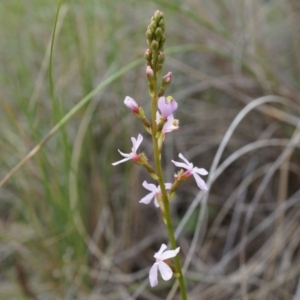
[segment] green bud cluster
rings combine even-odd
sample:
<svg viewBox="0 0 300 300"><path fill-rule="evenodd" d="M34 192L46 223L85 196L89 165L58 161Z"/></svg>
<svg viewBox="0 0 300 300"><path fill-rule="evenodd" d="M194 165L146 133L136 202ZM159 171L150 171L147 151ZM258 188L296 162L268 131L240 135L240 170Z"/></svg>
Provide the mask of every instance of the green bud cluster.
<svg viewBox="0 0 300 300"><path fill-rule="evenodd" d="M147 65L157 72L161 71L165 58L163 52L164 45L166 38L165 31L164 16L162 12L157 10L152 17L150 23L147 28L146 34L147 42L149 49L147 49L144 56L147 62Z"/></svg>

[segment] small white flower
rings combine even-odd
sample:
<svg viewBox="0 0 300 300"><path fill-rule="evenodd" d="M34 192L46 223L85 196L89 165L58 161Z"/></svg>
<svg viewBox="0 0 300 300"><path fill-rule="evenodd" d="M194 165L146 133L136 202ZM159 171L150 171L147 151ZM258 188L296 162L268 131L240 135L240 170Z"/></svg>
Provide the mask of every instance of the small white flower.
<svg viewBox="0 0 300 300"><path fill-rule="evenodd" d="M161 196L161 190L159 185L157 186L153 185L155 184L150 184L146 182L148 181L144 181L142 184L144 188L150 191L152 191L144 197L138 202L140 203L149 204L154 197L154 203L156 207L159 207L159 203L158 202L157 197ZM167 189L171 189L172 184L170 183L165 183L166 190Z"/></svg>
<svg viewBox="0 0 300 300"><path fill-rule="evenodd" d="M184 162L185 163L179 162L177 162L173 160L172 161L176 166L182 168L187 169L183 175L181 176L186 178L192 175L193 175L196 181L198 187L202 190L208 190L208 188L206 184L202 178L198 175L206 175L209 173L203 168L194 167L192 163L190 163L180 152L179 156Z"/></svg>
<svg viewBox="0 0 300 300"><path fill-rule="evenodd" d="M150 285L153 287L157 285L158 283L158 278L157 280L158 274L158 269L163 279L163 280L167 281L171 279L173 272L171 268L164 262L165 260L176 256L180 250L180 246L174 250L169 250L165 251L168 247L164 244L162 244L159 251L155 253L154 258L157 260L151 268L149 273L149 277Z"/></svg>
<svg viewBox="0 0 300 300"><path fill-rule="evenodd" d="M133 146L131 150L132 150L132 152L128 154L121 152L118 148L119 153L123 156L126 158L111 164L114 166L124 162L132 159L133 160L136 162L138 162L140 159L140 157L136 152L141 143L143 139L143 136L140 134L139 134L137 139L136 139L133 137L131 137L132 144Z"/></svg>

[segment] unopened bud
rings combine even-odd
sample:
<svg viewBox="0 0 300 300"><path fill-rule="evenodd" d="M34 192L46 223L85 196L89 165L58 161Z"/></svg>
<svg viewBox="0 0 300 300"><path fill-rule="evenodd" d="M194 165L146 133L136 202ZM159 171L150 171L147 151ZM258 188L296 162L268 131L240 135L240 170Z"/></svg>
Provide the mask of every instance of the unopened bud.
<svg viewBox="0 0 300 300"><path fill-rule="evenodd" d="M133 113L138 114L139 114L139 107L135 100L132 98L128 96L127 95L124 101L124 103Z"/></svg>
<svg viewBox="0 0 300 300"><path fill-rule="evenodd" d="M157 27L157 25L155 21L153 21L149 24L148 29L153 33L154 33Z"/></svg>
<svg viewBox="0 0 300 300"><path fill-rule="evenodd" d="M158 26L162 28L163 30L165 26L164 19L164 18L161 18L158 24Z"/></svg>
<svg viewBox="0 0 300 300"><path fill-rule="evenodd" d="M172 74L173 73L169 72L164 76L162 77L161 84L158 94L158 97L160 97L164 95L165 91L167 88L171 83L172 78Z"/></svg>
<svg viewBox="0 0 300 300"><path fill-rule="evenodd" d="M165 76L162 77L162 85L165 86L170 84L172 79L172 72L168 72Z"/></svg>
<svg viewBox="0 0 300 300"><path fill-rule="evenodd" d="M147 29L146 34L147 39L150 40L152 39L152 33L150 29Z"/></svg>
<svg viewBox="0 0 300 300"><path fill-rule="evenodd" d="M147 65L150 65L151 63L152 57L152 53L150 49L147 49L144 54L144 57L147 62Z"/></svg>
<svg viewBox="0 0 300 300"><path fill-rule="evenodd" d="M157 52L159 48L159 43L155 40L154 39L151 43L151 49L153 52Z"/></svg>
<svg viewBox="0 0 300 300"><path fill-rule="evenodd" d="M154 73L151 67L149 66L147 66L146 69L146 75L149 81L150 80L153 78L154 74Z"/></svg>
<svg viewBox="0 0 300 300"><path fill-rule="evenodd" d="M161 51L159 51L157 59L158 63L162 65L165 59L164 53Z"/></svg>
<svg viewBox="0 0 300 300"><path fill-rule="evenodd" d="M155 32L155 37L158 42L160 42L160 41L162 37L162 29L159 27L158 27Z"/></svg>
<svg viewBox="0 0 300 300"><path fill-rule="evenodd" d="M162 46L165 42L166 40L166 36L167 35L163 34L160 41L160 42Z"/></svg>

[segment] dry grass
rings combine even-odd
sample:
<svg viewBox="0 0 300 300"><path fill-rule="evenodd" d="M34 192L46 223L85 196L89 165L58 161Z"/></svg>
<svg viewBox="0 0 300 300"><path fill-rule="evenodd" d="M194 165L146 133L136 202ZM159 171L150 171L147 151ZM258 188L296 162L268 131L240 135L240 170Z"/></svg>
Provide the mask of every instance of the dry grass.
<svg viewBox="0 0 300 300"><path fill-rule="evenodd" d="M130 95L140 102L148 114L150 110L143 64L139 60L146 46L144 31L153 12L158 8L164 11L167 24L167 56L164 72L173 71L173 82L168 92L179 102L177 117L180 121L180 130L167 136L164 154L165 175L169 182L175 170L171 161L181 152L197 165L209 170L208 182L210 189L207 193L199 192L192 180L181 186L172 204L172 212L181 253L190 300L222 300L233 299L300 300L300 227L299 159L300 119L300 47L299 22L300 6L296 0L280 1L205 0L171 1L63 1L59 12L51 65L51 35L57 6L53 1L12 1L0 3L0 65L1 104L0 117L0 180L6 176L18 162L24 160L24 165L8 178L0 190L0 299L140 299L180 299L173 281L161 282L156 289L149 288L147 276L157 247L167 239L165 227L156 208L139 205L138 200L145 194L140 183L149 177L139 167L128 164L112 167L111 163L118 160L117 148L124 150L130 147L129 137L143 131L141 124L129 114L123 104L124 96ZM152 159L149 137L143 144L143 150ZM64 125L53 131L56 123L67 115ZM51 135L41 148L39 143L50 131ZM136 60L124 73L116 73ZM48 71L52 64L52 88ZM37 147L30 160L25 156ZM78 110L71 112L79 102Z"/></svg>

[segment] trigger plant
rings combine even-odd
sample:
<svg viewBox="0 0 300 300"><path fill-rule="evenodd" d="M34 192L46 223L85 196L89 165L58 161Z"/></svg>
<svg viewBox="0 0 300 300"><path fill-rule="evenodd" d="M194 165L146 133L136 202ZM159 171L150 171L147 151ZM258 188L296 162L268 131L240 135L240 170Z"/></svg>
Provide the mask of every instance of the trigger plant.
<svg viewBox="0 0 300 300"><path fill-rule="evenodd" d="M124 104L135 116L141 120L147 133L151 135L154 161L151 164L144 153L136 153L143 140L143 136L140 133L137 138L132 137L132 147L130 153L124 153L118 150L120 154L125 158L112 164L114 166L127 161L131 161L138 165L145 167L154 181L154 183L143 181L143 187L150 192L143 197L139 202L147 205L153 200L155 206L160 210L163 222L165 223L171 249L166 251L167 246L163 243L158 252L154 254L154 263L149 272L149 281L152 288L158 284L159 273L164 281L170 280L174 274L178 281L180 287L181 299L187 299L187 294L179 256L180 248L177 244L174 234L174 230L170 210L170 203L179 185L183 182L188 180L193 176L199 189L204 190L208 189L205 182L200 176L204 176L209 173L203 168L194 167L180 152L179 157L183 162L172 161L176 167L182 168L174 177L174 183L168 183L165 182L161 159L161 154L166 136L175 130L179 130L179 121L174 116L179 104L172 96L165 96L165 92L172 81L172 73L170 72L163 76L161 76L163 66L165 58L164 51L164 45L166 40L164 15L161 11L156 11L152 18L147 28L146 33L148 47L144 55L146 62L145 78L148 84L148 91L151 103L151 115L148 120L143 109L136 100L128 96L124 99Z"/></svg>

